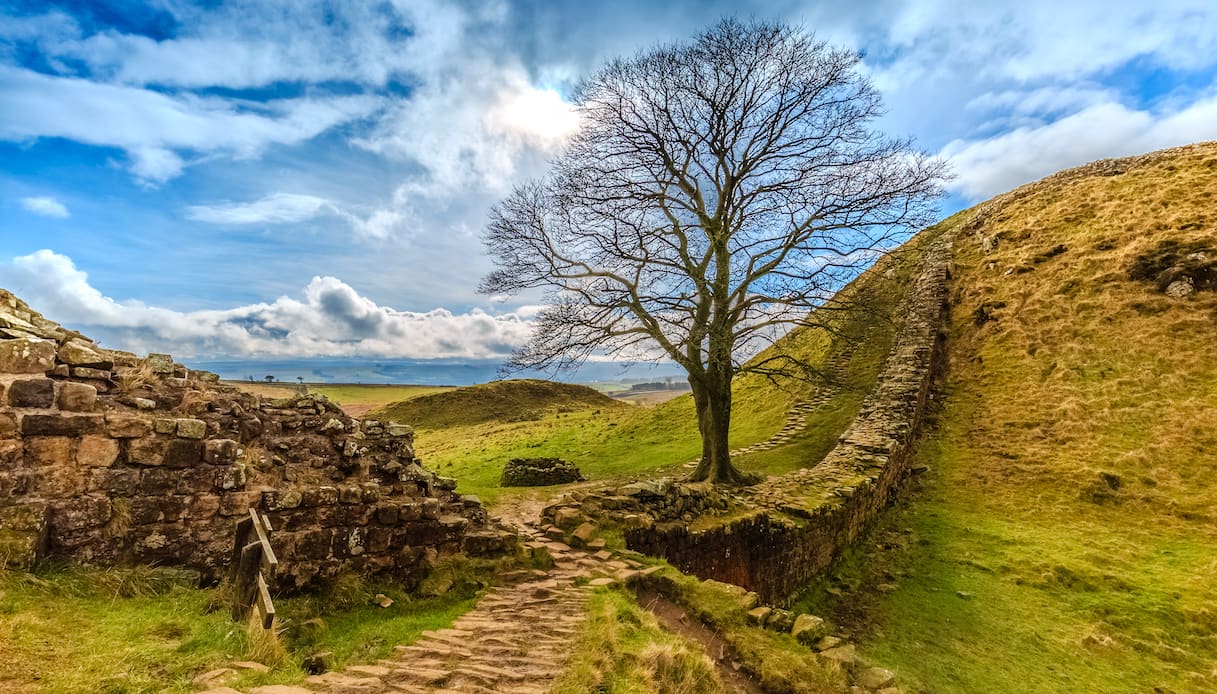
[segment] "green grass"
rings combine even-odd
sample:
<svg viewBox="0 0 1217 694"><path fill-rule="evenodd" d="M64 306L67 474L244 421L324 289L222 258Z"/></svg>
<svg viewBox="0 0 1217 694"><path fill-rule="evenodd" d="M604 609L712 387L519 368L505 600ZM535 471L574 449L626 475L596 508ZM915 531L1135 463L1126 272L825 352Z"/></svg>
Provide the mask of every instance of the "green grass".
<svg viewBox="0 0 1217 694"><path fill-rule="evenodd" d="M686 694L718 694L726 691L711 661L700 647L662 629L653 615L638 606L631 596L619 590L601 590L594 594L588 608L588 618L574 644L572 659L565 673L550 690L556 694L582 694L588 692L623 694L662 692Z"/></svg>
<svg viewBox="0 0 1217 694"><path fill-rule="evenodd" d="M273 644L260 632L232 622L222 591L215 589L196 589L167 572L150 569L96 570L52 567L34 573L0 572L0 692L18 692L134 694L148 692L193 692L192 679L199 674L239 660L259 660L274 666L269 674L246 673L236 687L273 683L299 683L306 675L298 665L314 651L332 651L336 668L347 662L370 662L389 653L395 644L412 642L422 630L445 628L474 603L472 590L458 590L441 597L412 599L389 585L366 585L357 579L314 596L276 600L284 631ZM396 600L388 609L372 605L372 596L382 591Z"/></svg>

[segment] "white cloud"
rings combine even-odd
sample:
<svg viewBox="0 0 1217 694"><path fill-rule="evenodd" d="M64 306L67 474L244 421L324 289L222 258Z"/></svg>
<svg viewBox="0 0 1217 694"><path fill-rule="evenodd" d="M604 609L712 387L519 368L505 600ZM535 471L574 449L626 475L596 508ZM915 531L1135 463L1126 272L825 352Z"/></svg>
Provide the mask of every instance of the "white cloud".
<svg viewBox="0 0 1217 694"><path fill-rule="evenodd" d="M227 203L211 205L195 205L186 207L188 218L198 221L228 225L271 224L295 223L313 218L333 206L327 199L310 195L283 193L274 193L254 202L244 203Z"/></svg>
<svg viewBox="0 0 1217 694"><path fill-rule="evenodd" d="M1100 103L1049 123L1033 127L1019 128L992 138L976 140L954 140L939 153L950 159L959 177L954 184L961 193L974 200L982 200L1061 169L1108 157L1125 156L1198 141L1217 139L1217 97L1209 97L1175 112L1162 114L1134 109L1112 102Z"/></svg>
<svg viewBox="0 0 1217 694"><path fill-rule="evenodd" d="M221 153L240 158L256 157L271 144L300 144L337 125L365 118L382 107L383 99L369 96L354 96L276 100L257 105L238 104L223 99L169 94L119 85L105 84L78 78L50 76L24 69L0 66L0 140L25 141L45 137L61 137L89 144L121 148L128 152L133 173L150 182L164 181L180 173L184 162L177 152Z"/></svg>
<svg viewBox="0 0 1217 694"><path fill-rule="evenodd" d="M56 198L48 196L40 196L38 197L26 197L21 199L21 205L29 212L50 218L63 219L70 217L70 211L60 202Z"/></svg>
<svg viewBox="0 0 1217 694"><path fill-rule="evenodd" d="M374 356L425 359L438 358L487 359L503 357L528 339L534 309L494 316L478 308L460 314L441 308L426 312L399 311L375 303L334 277L314 277L299 298L284 296L272 301L222 310L179 312L134 301L117 302L89 284L87 274L76 267L70 257L42 249L0 266L0 281L49 318L81 328L105 344L138 352L165 351L184 357L203 356Z"/></svg>

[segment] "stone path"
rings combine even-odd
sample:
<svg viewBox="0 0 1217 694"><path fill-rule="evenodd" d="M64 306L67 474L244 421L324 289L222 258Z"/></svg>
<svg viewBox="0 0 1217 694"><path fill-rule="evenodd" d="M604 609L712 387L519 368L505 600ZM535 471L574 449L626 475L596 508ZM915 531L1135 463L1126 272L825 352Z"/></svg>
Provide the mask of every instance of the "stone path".
<svg viewBox="0 0 1217 694"><path fill-rule="evenodd" d="M249 694L419 694L429 692L467 692L507 694L532 694L546 691L564 670L583 622L591 592L597 587L623 581L643 569L643 565L628 556L620 556L603 549L603 541L594 541L585 549L575 549L562 542L557 528L535 529L521 528L522 538L531 552L548 554L555 564L551 570L521 570L503 576L505 583L488 591L471 611L456 620L450 628L426 632L411 645L397 647L394 655L373 665L358 665L308 678L305 687L257 687Z"/></svg>

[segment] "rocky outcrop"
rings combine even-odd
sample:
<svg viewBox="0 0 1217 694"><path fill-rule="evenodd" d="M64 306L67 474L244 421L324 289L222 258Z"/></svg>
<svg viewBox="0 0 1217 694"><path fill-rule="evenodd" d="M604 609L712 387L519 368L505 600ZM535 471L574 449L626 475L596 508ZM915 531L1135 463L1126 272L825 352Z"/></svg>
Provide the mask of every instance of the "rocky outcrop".
<svg viewBox="0 0 1217 694"><path fill-rule="evenodd" d="M281 561L281 587L297 587L348 568L365 573L391 571L404 580L419 579L436 558L457 552L493 553L513 543L513 535L489 526L478 501L455 494L455 482L424 469L414 455L412 430L405 426L351 418L320 396L268 400L221 385L214 374L189 370L166 355L137 356L103 349L83 336L44 319L11 294L0 289L0 561L24 566L45 555L96 565L144 563L193 567L209 578L222 574L230 558L236 521L253 509L268 515L275 530L272 541Z"/></svg>
<svg viewBox="0 0 1217 694"><path fill-rule="evenodd" d="M837 445L818 463L752 487L732 500L732 512L723 520L703 519L691 524L685 520L644 524L626 531L627 547L647 554L663 557L685 572L741 586L757 592L768 603L781 604L827 566L841 549L857 537L887 502L907 470L913 442L929 399L931 380L941 354L939 331L946 310L949 240L940 237L929 244L920 274L897 314L903 318L876 385Z"/></svg>

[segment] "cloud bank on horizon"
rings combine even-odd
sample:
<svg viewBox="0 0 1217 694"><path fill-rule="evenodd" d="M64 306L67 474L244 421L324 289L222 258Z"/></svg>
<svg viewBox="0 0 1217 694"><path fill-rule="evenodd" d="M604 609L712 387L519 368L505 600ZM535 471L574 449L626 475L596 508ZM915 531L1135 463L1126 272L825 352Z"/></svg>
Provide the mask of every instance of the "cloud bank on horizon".
<svg viewBox="0 0 1217 694"><path fill-rule="evenodd" d="M889 110L880 126L952 161L956 172L947 212L1072 165L1217 137L1217 6L1208 0L1080 2L952 3L930 0L650 3L633 0L599 6L570 2L396 0L329 3L318 0L237 0L219 3L136 1L87 5L53 1L11 3L0 9L0 282L53 319L89 330L115 347L193 355L353 355L496 358L526 339L534 296L501 301L475 295L476 280L490 268L477 237L489 206L522 178L538 175L578 123L568 99L579 77L612 57L691 35L729 13L800 23L832 42L858 49Z"/></svg>

